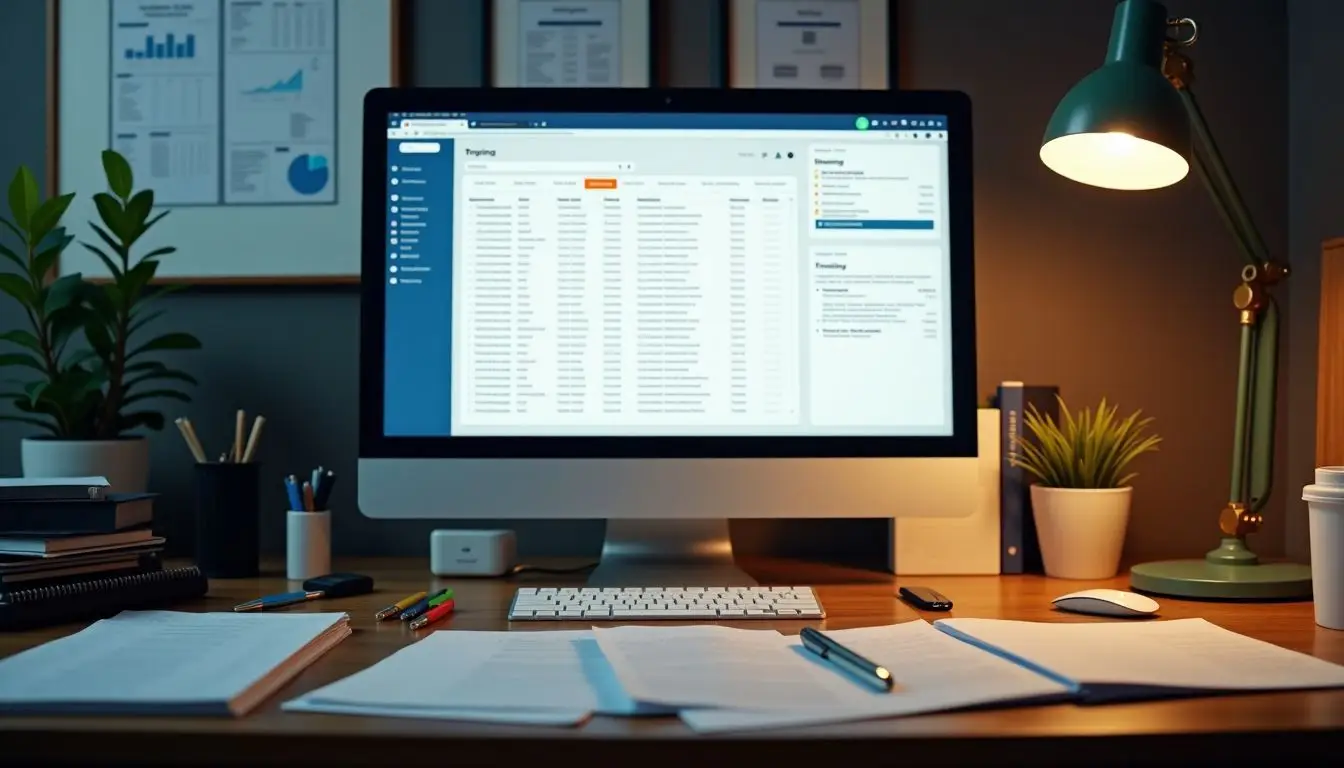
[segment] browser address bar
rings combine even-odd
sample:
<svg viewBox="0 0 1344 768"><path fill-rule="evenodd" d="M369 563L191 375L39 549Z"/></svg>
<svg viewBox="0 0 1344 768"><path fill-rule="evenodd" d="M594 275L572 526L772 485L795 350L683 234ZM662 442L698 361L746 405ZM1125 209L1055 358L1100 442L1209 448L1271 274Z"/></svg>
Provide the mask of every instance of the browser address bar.
<svg viewBox="0 0 1344 768"><path fill-rule="evenodd" d="M525 173L538 172L583 172L606 173L634 170L635 166L632 162L574 161L468 161L465 165L466 171L503 172Z"/></svg>

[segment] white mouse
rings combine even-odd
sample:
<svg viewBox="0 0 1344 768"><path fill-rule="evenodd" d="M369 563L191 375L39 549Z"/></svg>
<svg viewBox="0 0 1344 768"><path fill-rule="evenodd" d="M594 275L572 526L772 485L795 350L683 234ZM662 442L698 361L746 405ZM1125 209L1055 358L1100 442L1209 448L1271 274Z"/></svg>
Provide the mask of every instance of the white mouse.
<svg viewBox="0 0 1344 768"><path fill-rule="evenodd" d="M1092 589L1067 594L1052 600L1053 604L1061 610L1085 614L1115 617L1134 618L1151 616L1158 611L1159 606L1157 602L1143 595L1114 589Z"/></svg>

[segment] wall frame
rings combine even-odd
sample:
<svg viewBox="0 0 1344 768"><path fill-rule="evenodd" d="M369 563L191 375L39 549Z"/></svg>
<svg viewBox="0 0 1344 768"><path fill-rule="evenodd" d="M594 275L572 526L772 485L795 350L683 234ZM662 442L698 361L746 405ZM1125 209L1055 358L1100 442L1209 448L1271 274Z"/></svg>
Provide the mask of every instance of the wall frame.
<svg viewBox="0 0 1344 768"><path fill-rule="evenodd" d="M100 13L68 0L47 0L47 179L52 193L78 192L65 219L81 241L95 215L91 196L105 187L98 153L110 145L133 154L137 187L156 189L156 206L172 212L146 236L143 252L168 244L179 251L162 259L155 282L212 285L354 284L359 282L362 102L365 91L402 82L405 55L399 43L408 0L328 0L309 3L305 11L283 2L247 3L249 9L231 7L236 0L187 0L167 6L118 5L119 0L99 4ZM175 104L194 106L201 126L198 152L218 179L219 196L199 204L171 200L172 188L144 175L172 177L185 156L153 129L153 121L173 122L150 112ZM81 273L95 281L107 278L101 261L75 244L63 253L56 274ZM260 14L254 52L232 34L227 55L223 44L231 12ZM253 122L273 132L259 142L240 137L249 118L231 118L228 106L256 98ZM142 131L125 131L128 110L147 125ZM124 42L145 35L144 51ZM149 16L155 8L167 8L178 16ZM256 189L276 190L272 199L260 199ZM320 156L304 150L308 147L328 147ZM264 71L294 72L288 79ZM250 73L258 83L239 86ZM200 66L189 63L200 52Z"/></svg>
<svg viewBox="0 0 1344 768"><path fill-rule="evenodd" d="M664 11L661 0L484 0L486 24L485 68L487 85L493 87L649 87L661 83L663 63L657 27ZM555 68L541 69L547 57L562 55L557 49L567 42L576 46L579 42L566 29L590 28L588 44L595 47L615 41L618 50L614 57L605 61L585 50L573 56L574 75L558 83ZM544 26L556 30L537 39L531 52L523 49L522 37L526 31L540 32ZM538 68L529 76L529 67Z"/></svg>
<svg viewBox="0 0 1344 768"><path fill-rule="evenodd" d="M735 88L850 88L883 90L899 88L897 40L897 0L720 0L724 31L725 87Z"/></svg>

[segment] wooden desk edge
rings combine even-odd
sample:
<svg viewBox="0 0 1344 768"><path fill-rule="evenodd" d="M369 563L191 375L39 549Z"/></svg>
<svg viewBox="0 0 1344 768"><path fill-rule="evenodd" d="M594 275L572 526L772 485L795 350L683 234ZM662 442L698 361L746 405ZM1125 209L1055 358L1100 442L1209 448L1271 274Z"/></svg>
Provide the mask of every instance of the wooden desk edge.
<svg viewBox="0 0 1344 768"><path fill-rule="evenodd" d="M426 585L452 585L458 592L458 612L446 625L453 629L547 629L543 623L510 624L505 620L508 598L519 585L581 583L581 577L539 576L521 580L437 580L429 578L423 560L343 560L340 570L370 573L381 587L375 595L302 605L302 611L347 610L358 631L251 716L241 719L0 717L0 763L60 762L153 765L181 764L205 756L212 765L333 764L401 761L441 752L456 765L490 764L571 756L588 761L637 761L641 766L774 759L833 763L845 758L866 759L880 750L898 750L901 761L921 758L959 765L1029 762L1036 766L1064 761L1086 748L1090 765L1147 753L1188 762L1313 759L1327 749L1344 754L1344 692L1268 694L1102 707L1048 707L992 709L812 728L719 735L695 735L674 721L600 717L583 729L463 724L459 722L330 716L279 712L278 703L368 666L406 644L410 636L398 626L372 625L372 611ZM765 583L816 584L830 615L825 628L887 624L922 617L894 597L894 579L888 574L763 560L744 565ZM1123 578L1095 583L1063 582L1031 576L918 578L956 600L956 615L1056 621L1096 621L1054 613L1048 598L1093 586L1124 587ZM1203 616L1230 629L1344 663L1344 633L1315 628L1310 603L1237 605L1162 601L1164 617ZM281 578L212 583L211 597L191 608L214 611L286 585ZM0 637L0 656L76 630L77 626ZM782 622L779 629L788 633L809 622Z"/></svg>

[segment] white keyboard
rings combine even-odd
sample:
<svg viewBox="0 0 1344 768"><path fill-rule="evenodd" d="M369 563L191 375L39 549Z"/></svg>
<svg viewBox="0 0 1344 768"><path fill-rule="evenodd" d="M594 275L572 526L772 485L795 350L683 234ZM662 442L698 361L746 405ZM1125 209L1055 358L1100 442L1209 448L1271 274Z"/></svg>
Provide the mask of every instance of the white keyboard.
<svg viewBox="0 0 1344 768"><path fill-rule="evenodd" d="M825 618L825 613L812 588L805 586L775 587L712 587L518 588L509 611L509 621L549 620L560 621L602 621L694 620L813 619Z"/></svg>

